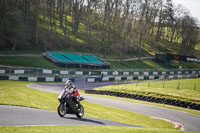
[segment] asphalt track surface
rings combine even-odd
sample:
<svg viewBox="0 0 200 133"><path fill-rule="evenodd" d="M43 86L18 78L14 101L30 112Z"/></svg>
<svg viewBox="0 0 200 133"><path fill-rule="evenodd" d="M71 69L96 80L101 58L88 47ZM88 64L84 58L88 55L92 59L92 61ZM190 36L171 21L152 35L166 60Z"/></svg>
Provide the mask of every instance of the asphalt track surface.
<svg viewBox="0 0 200 133"><path fill-rule="evenodd" d="M0 126L44 126L49 125L54 126L73 125L101 125L120 126L127 126L136 127L138 126L131 125L115 122L104 120L86 117L80 118L76 118L76 116L74 115L70 115L68 114L64 117L63 118L59 117L57 113L52 111L43 110L39 109L31 108L16 106L0 105Z"/></svg>
<svg viewBox="0 0 200 133"><path fill-rule="evenodd" d="M65 117L61 118L57 113L58 112L44 110L40 109L31 108L16 106L4 105L0 105L0 126L44 126L49 125L54 126L73 125L100 125L119 126L139 127L142 127L140 126L133 125L116 122L105 120L87 117L79 118L72 114L66 114ZM58 94L63 90L64 84L37 84L33 85L28 85L31 87L39 90L46 91ZM88 89L88 88L87 84L85 87L87 87L84 89ZM82 87L84 88L84 84Z"/></svg>

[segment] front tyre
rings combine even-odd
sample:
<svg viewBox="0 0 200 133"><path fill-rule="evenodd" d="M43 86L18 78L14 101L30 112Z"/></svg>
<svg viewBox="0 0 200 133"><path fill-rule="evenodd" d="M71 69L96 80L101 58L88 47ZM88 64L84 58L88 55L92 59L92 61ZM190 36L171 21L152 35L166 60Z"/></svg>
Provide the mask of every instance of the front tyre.
<svg viewBox="0 0 200 133"><path fill-rule="evenodd" d="M82 118L84 115L84 108L81 104L77 110L78 110L78 114L77 112L76 115L78 118Z"/></svg>
<svg viewBox="0 0 200 133"><path fill-rule="evenodd" d="M66 113L66 108L65 104L60 103L58 106L57 111L60 117L64 117Z"/></svg>

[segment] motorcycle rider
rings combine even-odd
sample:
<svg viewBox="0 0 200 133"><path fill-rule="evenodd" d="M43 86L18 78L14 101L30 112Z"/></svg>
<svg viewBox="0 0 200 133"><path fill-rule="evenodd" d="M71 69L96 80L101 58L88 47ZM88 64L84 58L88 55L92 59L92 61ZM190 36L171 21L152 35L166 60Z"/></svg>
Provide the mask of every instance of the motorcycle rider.
<svg viewBox="0 0 200 133"><path fill-rule="evenodd" d="M82 118L84 114L84 108L81 104L80 101L84 100L84 98L80 97L79 93L77 92L79 91L75 89L77 88L73 85L71 80L67 80L65 83L65 87L64 87L63 91L58 97L59 102L60 102L58 106L57 111L59 115L59 116L64 117L65 114L77 114L75 115L79 118Z"/></svg>
<svg viewBox="0 0 200 133"><path fill-rule="evenodd" d="M71 80L67 80L65 83L65 88L64 88L69 94L69 95L73 97L76 102L80 102L79 101L80 94L79 94L77 89L76 89L75 85L73 85Z"/></svg>

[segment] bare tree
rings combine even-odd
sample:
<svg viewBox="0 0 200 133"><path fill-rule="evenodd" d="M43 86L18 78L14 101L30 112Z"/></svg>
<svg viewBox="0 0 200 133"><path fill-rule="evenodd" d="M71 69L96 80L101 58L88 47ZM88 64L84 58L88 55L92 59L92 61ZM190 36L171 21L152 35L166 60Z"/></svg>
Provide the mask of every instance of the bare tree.
<svg viewBox="0 0 200 133"><path fill-rule="evenodd" d="M178 6L174 8L174 21L170 28L171 28L171 33L170 42L176 41L177 42L179 41L176 39L180 38L180 34L179 33L181 29L180 30L181 22L182 18L187 15L189 14L189 13L186 8L185 9L182 5L178 5Z"/></svg>
<svg viewBox="0 0 200 133"><path fill-rule="evenodd" d="M182 36L181 51L181 53L185 54L189 54L190 52L194 50L196 43L197 45L198 35L199 31L198 33L197 22L197 20L192 17L191 17L188 15L187 15L183 18L182 23L181 32Z"/></svg>
<svg viewBox="0 0 200 133"><path fill-rule="evenodd" d="M0 13L1 11L0 16L0 48L3 47L4 47L5 42L5 38L4 34L6 21L7 15L7 10L6 12L7 8L6 10L7 5L6 4L6 0L1 0L0 3Z"/></svg>
<svg viewBox="0 0 200 133"><path fill-rule="evenodd" d="M60 28L63 28L63 16L65 8L65 4L66 0L58 0L58 10L59 18Z"/></svg>
<svg viewBox="0 0 200 133"><path fill-rule="evenodd" d="M39 26L38 21L38 9L39 11L38 7L39 9L40 0L36 0L35 3L35 12L34 16L35 24L35 30L34 43L37 44L38 44L38 24Z"/></svg>
<svg viewBox="0 0 200 133"><path fill-rule="evenodd" d="M51 36L57 35L56 28L62 29L64 34L61 40L68 39L67 37L68 33L77 37L81 22L86 28L83 39L87 44L92 45L93 39L89 38L95 38L99 44L100 51L104 54L108 53L107 49L117 51L122 57L127 54L136 51L140 57L145 44L154 45L161 43L167 46L170 44L176 44L176 46L180 47L182 53L187 54L189 49L193 51L195 46L197 43L197 39L198 31L196 27L196 20L189 15L182 6L174 7L172 0L0 0L0 41L4 40L9 41L10 47L14 49L27 46L31 44L38 44L43 43L48 44L47 40L50 34ZM6 23L13 21L13 27L15 28L5 29L12 23ZM40 38L40 29L45 29L41 34L45 39ZM44 28L47 24L49 28ZM47 32L50 28L51 32ZM43 25L44 27L38 27ZM73 30L67 30L68 28ZM42 25L39 24L40 21Z"/></svg>
<svg viewBox="0 0 200 133"><path fill-rule="evenodd" d="M54 17L54 6L55 8L54 4L55 6L54 0L48 0L46 1L47 5L47 10L49 17L49 22L51 30L52 31L53 31Z"/></svg>
<svg viewBox="0 0 200 133"><path fill-rule="evenodd" d="M109 16L109 11L110 1L108 0L106 0L102 3L104 3L104 14L102 27L102 31L101 44L101 51L104 51L103 48L105 40L106 29L105 25L107 20Z"/></svg>
<svg viewBox="0 0 200 133"><path fill-rule="evenodd" d="M79 26L81 19L83 11L83 8L84 0L73 0L72 3L72 15L73 21L72 19L73 23L72 21L73 25L72 26L74 36L75 34L76 36L79 28Z"/></svg>
<svg viewBox="0 0 200 133"><path fill-rule="evenodd" d="M141 9L140 16L138 24L138 29L139 41L139 45L138 49L139 48L138 52L139 58L141 57L141 53L144 41L147 31L147 23L148 19L147 21L148 17L147 18L148 8L149 2L150 1L146 0L145 1L144 3L140 3L142 4L141 7L142 7Z"/></svg>
<svg viewBox="0 0 200 133"><path fill-rule="evenodd" d="M94 8L95 3L96 5L96 1L94 0L87 0L87 7L86 11L87 17L87 40L88 40L90 36L91 38L91 23L92 19L91 21L92 17L92 15Z"/></svg>

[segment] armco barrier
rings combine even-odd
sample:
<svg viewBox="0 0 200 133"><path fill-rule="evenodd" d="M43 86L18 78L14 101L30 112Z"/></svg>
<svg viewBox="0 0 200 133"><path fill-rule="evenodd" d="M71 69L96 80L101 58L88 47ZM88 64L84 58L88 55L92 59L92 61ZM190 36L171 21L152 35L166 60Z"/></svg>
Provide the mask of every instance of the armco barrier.
<svg viewBox="0 0 200 133"><path fill-rule="evenodd" d="M66 78L52 77L32 77L18 76L0 76L0 80L8 80L23 81L31 81L46 82L64 82L68 80L71 80L73 83L75 80L75 78Z"/></svg>
<svg viewBox="0 0 200 133"><path fill-rule="evenodd" d="M0 76L5 76L0 78L0 80L2 79L6 80L7 78L11 80L25 80L26 82L27 78L25 77L28 77L28 82L30 78L30 80L35 81L39 80L40 81L53 81L53 79L51 78L44 79L43 77L57 77L55 76L64 77L73 77L73 75L77 75L79 76L83 75L92 76L96 76L95 78L93 77L89 77L85 80L88 82L95 82L114 81L135 80L146 80L163 79L167 79L188 78L195 78L200 77L200 70L189 69L187 70L181 69L183 70L177 69L179 70L173 69L175 70L154 70L148 69L118 70L104 70L98 71L92 70L94 71L86 70L82 71L70 70L60 70L52 69L32 68L22 67L4 66L0 65ZM54 79L56 82L65 80L65 78L61 78L63 79ZM36 79L34 77L40 77Z"/></svg>
<svg viewBox="0 0 200 133"><path fill-rule="evenodd" d="M178 100L162 98L158 98L150 96L146 96L134 94L131 94L119 92L108 91L98 90L85 90L85 93L92 94L107 95L119 97L134 99L139 100L150 102L165 104L172 105L180 107L188 108L191 109L200 110L200 104L193 103L191 102L187 102Z"/></svg>

